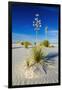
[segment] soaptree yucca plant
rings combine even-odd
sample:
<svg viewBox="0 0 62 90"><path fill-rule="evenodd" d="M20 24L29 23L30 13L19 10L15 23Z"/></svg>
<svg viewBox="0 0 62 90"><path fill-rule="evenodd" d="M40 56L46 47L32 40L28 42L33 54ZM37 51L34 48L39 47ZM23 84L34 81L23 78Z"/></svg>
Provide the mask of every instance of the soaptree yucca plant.
<svg viewBox="0 0 62 90"><path fill-rule="evenodd" d="M26 62L27 67L31 67L35 65L36 64L41 64L43 68L43 69L46 73L46 67L45 67L47 63L46 62L44 58L45 58L46 54L45 54L40 46L37 46L33 47L31 52L31 56L29 56L28 60Z"/></svg>
<svg viewBox="0 0 62 90"><path fill-rule="evenodd" d="M29 61L29 65L31 63L32 65L32 62L34 66L35 63L39 63L45 60L42 59L47 55L43 52L43 51L41 47L40 46L36 46L32 48L31 51L30 55L27 61Z"/></svg>
<svg viewBox="0 0 62 90"><path fill-rule="evenodd" d="M34 62L39 63L43 57L43 52L41 48L42 47L36 46L32 48L32 55Z"/></svg>

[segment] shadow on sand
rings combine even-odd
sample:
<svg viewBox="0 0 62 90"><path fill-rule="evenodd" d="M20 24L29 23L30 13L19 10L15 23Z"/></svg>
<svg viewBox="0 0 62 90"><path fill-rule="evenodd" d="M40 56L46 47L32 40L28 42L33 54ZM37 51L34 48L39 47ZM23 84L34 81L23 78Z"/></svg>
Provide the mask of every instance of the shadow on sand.
<svg viewBox="0 0 62 90"><path fill-rule="evenodd" d="M47 74L48 65L50 64L51 65L54 64L54 62L56 59L53 59L58 56L58 53L49 53L46 57L44 57L45 62L46 62L44 65L42 65L43 70L44 70L45 74ZM46 63L48 63L46 64Z"/></svg>
<svg viewBox="0 0 62 90"><path fill-rule="evenodd" d="M58 53L49 53L45 58L45 60L51 60L49 61L53 60L55 59L52 59L58 56Z"/></svg>

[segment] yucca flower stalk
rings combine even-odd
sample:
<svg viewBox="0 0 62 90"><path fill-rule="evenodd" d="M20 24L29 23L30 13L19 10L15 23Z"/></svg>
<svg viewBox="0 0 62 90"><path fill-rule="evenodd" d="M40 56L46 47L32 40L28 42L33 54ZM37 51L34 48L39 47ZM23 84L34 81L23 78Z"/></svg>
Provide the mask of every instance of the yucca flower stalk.
<svg viewBox="0 0 62 90"><path fill-rule="evenodd" d="M48 32L48 27L46 25L45 30L46 41L48 38L47 34Z"/></svg>
<svg viewBox="0 0 62 90"><path fill-rule="evenodd" d="M35 17L33 23L34 29L36 32L36 41L35 41L37 45L38 38L37 37L39 29L40 31L41 24L41 20L39 18L39 14L35 14Z"/></svg>

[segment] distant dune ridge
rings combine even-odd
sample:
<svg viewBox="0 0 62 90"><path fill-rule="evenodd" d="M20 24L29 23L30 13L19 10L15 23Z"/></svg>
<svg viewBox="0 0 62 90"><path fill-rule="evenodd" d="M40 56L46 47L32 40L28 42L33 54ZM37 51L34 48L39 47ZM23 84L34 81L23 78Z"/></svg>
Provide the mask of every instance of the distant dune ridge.
<svg viewBox="0 0 62 90"><path fill-rule="evenodd" d="M24 46L19 43L18 44L14 43L12 44L12 48L22 47ZM58 44L59 43L51 43L50 45L56 46L57 48ZM29 47L32 47L32 45L29 45Z"/></svg>
<svg viewBox="0 0 62 90"><path fill-rule="evenodd" d="M52 63L47 66L46 65L46 69L47 73L44 72L43 68L40 64L36 64L32 67L27 69L25 62L26 58L26 55L27 57L29 53L31 49L32 48L25 49L27 48L21 48L19 45L17 46L16 44L11 47L13 47L12 50L12 85L22 85L37 84L41 84L54 83L58 83L58 48L57 47L51 48L47 48L43 49L46 50L44 51L48 53L47 57L45 57L45 59L49 60L47 61ZM16 47L15 49L13 48ZM19 48L17 48L18 46Z"/></svg>

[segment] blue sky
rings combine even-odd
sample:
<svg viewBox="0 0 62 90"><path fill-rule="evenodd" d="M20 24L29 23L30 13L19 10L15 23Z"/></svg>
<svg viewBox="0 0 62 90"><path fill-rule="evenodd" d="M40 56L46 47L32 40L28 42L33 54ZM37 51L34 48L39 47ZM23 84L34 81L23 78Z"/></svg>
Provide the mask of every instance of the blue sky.
<svg viewBox="0 0 62 90"><path fill-rule="evenodd" d="M53 43L58 42L58 14L59 10L58 7L53 7L39 6L34 6L30 5L26 6L27 5L23 6L25 5L13 5L12 8L12 40L13 42L18 40L21 41L26 41L24 40L28 41L35 42L35 35L36 33L33 26L33 21L35 17L35 14L39 13L37 14L39 14L39 18L41 21L42 26L38 32L38 37L37 35L38 41L42 41L42 40L46 39L45 32L45 27L48 26L48 40Z"/></svg>

